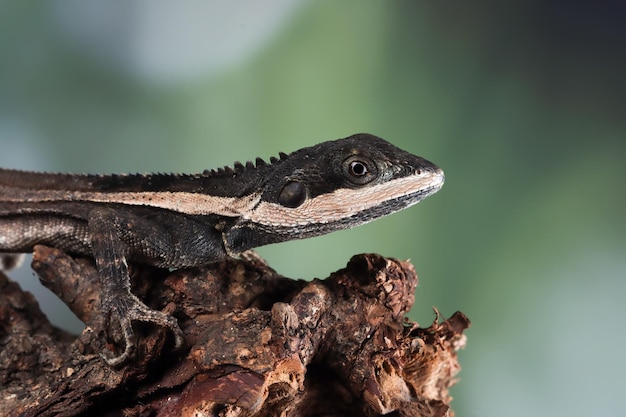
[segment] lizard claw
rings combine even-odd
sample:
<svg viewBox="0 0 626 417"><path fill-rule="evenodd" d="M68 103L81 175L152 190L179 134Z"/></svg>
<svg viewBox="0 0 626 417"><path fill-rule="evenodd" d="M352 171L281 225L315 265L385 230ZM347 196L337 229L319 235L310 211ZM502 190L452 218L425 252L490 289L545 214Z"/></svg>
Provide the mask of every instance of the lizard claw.
<svg viewBox="0 0 626 417"><path fill-rule="evenodd" d="M119 355L112 355L101 353L100 355L107 365L114 367L122 365L135 355L136 351L136 337L132 327L133 321L140 321L155 324L170 329L174 337L174 345L175 349L181 348L184 342L183 334L175 318L162 312L151 309L134 296L131 296L127 303L121 302L117 300L109 305L113 306L109 312L109 324L113 320L117 320L119 324L122 334L124 349Z"/></svg>

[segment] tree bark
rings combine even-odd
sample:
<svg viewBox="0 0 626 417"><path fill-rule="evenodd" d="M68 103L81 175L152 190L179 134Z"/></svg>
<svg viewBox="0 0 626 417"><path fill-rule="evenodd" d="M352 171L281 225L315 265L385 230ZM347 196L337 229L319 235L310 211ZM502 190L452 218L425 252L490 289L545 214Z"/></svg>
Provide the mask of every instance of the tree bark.
<svg viewBox="0 0 626 417"><path fill-rule="evenodd" d="M99 315L99 282L92 260L72 258L57 250L40 246L34 251L33 266L43 284L59 295L87 326L78 338L52 326L38 308L37 301L0 273L0 416L29 416L374 416L391 413L395 416L453 416L448 390L460 368L456 352L466 344L463 332L470 322L460 311L440 323L439 317L426 329L404 319L413 304L417 278L412 264L371 254L354 256L345 267L324 280L303 281L284 278L255 256L175 272L142 266L132 268L134 291L149 306L175 316L185 335L186 347L176 352L167 330L138 323L134 328L138 338L136 359L117 369L109 368L98 355L105 349L116 350L116 327L106 330L106 318Z"/></svg>

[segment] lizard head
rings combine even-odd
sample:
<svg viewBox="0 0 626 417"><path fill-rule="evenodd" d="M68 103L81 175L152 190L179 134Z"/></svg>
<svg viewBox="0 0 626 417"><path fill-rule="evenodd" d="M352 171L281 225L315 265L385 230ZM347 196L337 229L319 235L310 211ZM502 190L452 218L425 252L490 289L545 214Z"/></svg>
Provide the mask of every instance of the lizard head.
<svg viewBox="0 0 626 417"><path fill-rule="evenodd" d="M431 162L402 150L380 138L367 134L358 134L346 138L323 143L294 152L273 163L272 181L266 183L258 205L244 215L245 228L254 228L257 233L266 235L263 244L315 236L359 225L393 213L417 203L438 191L444 183L444 172Z"/></svg>
<svg viewBox="0 0 626 417"><path fill-rule="evenodd" d="M330 204L329 209L337 209L336 205L349 206L352 214L356 214L360 207L384 204L388 199L392 199L416 192L423 196L425 186L431 193L438 190L443 184L443 172L431 162L404 151L378 137L367 134L358 134L343 139L327 142L295 152L285 158L285 163L280 167L282 182L270 190L266 195L268 201L272 201L273 196L278 204L287 208L297 208L308 203L309 212Z"/></svg>

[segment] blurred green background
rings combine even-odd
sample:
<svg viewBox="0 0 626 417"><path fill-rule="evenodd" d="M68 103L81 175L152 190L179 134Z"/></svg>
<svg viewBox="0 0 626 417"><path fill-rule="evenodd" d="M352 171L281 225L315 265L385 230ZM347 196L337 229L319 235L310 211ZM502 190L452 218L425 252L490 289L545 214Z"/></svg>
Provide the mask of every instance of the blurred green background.
<svg viewBox="0 0 626 417"><path fill-rule="evenodd" d="M344 265L353 254L370 251L413 261L421 280L411 317L426 326L433 318L432 305L448 316L460 309L472 319L467 348L459 354L463 369L452 402L458 416L626 416L624 401L626 286L626 223L624 219L626 167L626 5L617 1L515 1L505 2L331 1L203 2L57 0L0 2L0 166L13 168L89 172L198 171L260 156L266 157L359 132L374 133L443 167L447 181L442 191L416 207L362 227L314 239L261 248L260 253L283 275L308 278L325 276ZM40 297L59 325L76 330L81 327L61 308L25 267L12 275Z"/></svg>

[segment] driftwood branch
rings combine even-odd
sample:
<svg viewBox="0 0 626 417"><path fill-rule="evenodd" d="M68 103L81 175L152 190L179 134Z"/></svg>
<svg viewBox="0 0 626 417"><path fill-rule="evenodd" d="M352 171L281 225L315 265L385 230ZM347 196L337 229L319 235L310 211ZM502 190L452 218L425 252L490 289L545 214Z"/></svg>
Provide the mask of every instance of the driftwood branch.
<svg viewBox="0 0 626 417"><path fill-rule="evenodd" d="M324 280L305 281L283 278L259 259L222 262L205 267L172 272L144 267L133 269L135 292L150 306L176 316L183 330L187 348L175 353L166 330L137 324L135 330L139 336L136 361L117 370L107 367L98 354L103 350L118 348L97 330L106 328L106 319L96 314L100 302L96 272L90 260L73 258L53 249L37 246L32 264L43 284L58 294L87 326L78 338L51 326L33 298L0 273L0 415L43 416L174 416L341 416L390 414L397 416L451 416L449 389L459 369L456 352L466 343L463 331L470 324L462 312L424 329L404 319L414 300L417 277L411 264L375 255L355 255L346 267Z"/></svg>

